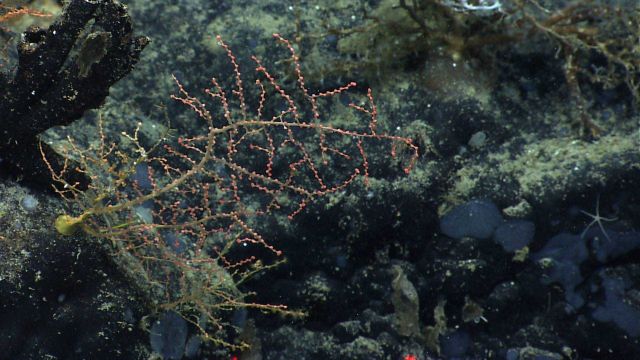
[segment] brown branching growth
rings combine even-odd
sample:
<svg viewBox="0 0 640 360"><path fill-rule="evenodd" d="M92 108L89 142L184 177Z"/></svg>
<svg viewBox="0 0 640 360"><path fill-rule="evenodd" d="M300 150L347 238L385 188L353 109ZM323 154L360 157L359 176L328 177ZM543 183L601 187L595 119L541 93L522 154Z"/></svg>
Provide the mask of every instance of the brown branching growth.
<svg viewBox="0 0 640 360"><path fill-rule="evenodd" d="M640 102L640 6L622 5L586 0L560 4L547 2L551 8L545 8L536 0L501 1L501 6L489 11L480 12L451 7L455 1L435 0L398 0L380 2L377 8L362 13L363 23L351 28L328 27L319 34L305 34L298 37L323 39L330 34L339 37L338 51L355 56L357 60L341 59L328 68L326 72L341 71L346 73L357 71L376 79L382 78L388 70L408 63L408 59L423 58L428 62L431 57L449 56L453 61L468 59L480 59L485 71L495 71L495 50L516 44L539 44L541 51L555 51L562 64L568 91L574 110L572 116L582 136L597 137L605 131L590 115L590 99L585 87L589 84L609 89L626 87L636 103Z"/></svg>
<svg viewBox="0 0 640 360"><path fill-rule="evenodd" d="M218 38L219 45L225 50L233 71L235 87L226 91L216 78L211 79L211 87L203 92L207 101L193 95L174 77L178 91L172 98L186 107L201 121L201 125L176 139L165 139L149 148L142 145L138 128L132 133L120 134L129 147L119 145L100 129L99 139L90 149L82 149L69 137L66 155L77 160L79 168L92 182L86 192L64 179L67 172L72 170L68 163L61 169L49 167L55 181L60 185L55 189L81 211L78 216L62 215L55 224L62 235L80 230L109 244L115 257L123 259L125 271L135 278L150 302L156 303L157 309L176 311L200 330L205 338L218 344L233 347L219 332L231 326L224 320L224 312L242 307L299 315L282 305L253 303L238 287L255 274L283 262L283 254L256 230L260 219L275 212L284 213L290 220L315 199L344 189L359 178L366 180L369 173L367 150L372 145L385 144L407 174L413 167L418 155L417 148L410 139L384 133L378 128L376 107L370 90L364 103L351 103L349 107L368 121L351 129L333 127L323 122L325 105L337 96L345 96L356 84L350 83L332 90L313 93L308 88L300 68L298 56L289 41L275 34L276 39L289 53L296 80L294 89L284 84L254 56L258 96L256 109L251 111L245 97L245 86L237 60L228 45ZM211 101L219 106L210 111Z"/></svg>
<svg viewBox="0 0 640 360"><path fill-rule="evenodd" d="M594 122L588 112L588 102L582 94L580 77L607 88L612 88L622 85L627 87L635 102L640 103L640 6L629 8L597 3L593 1L578 1L559 9L553 10L544 8L536 0L515 0L516 8L509 12L509 16L521 20L520 27L527 30L522 37L524 42L529 37L537 33L545 35L560 46L565 65L565 78L577 111L577 116L585 135L596 137L602 134L603 129ZM594 56L604 60L604 64L599 66L593 65Z"/></svg>

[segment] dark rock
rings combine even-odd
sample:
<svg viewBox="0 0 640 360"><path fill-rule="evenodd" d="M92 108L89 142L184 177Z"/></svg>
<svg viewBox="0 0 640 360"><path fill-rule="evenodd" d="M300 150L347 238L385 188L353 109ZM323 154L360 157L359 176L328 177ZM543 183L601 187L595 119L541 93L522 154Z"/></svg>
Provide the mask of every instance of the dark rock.
<svg viewBox="0 0 640 360"><path fill-rule="evenodd" d="M67 125L79 118L88 110L100 107L109 93L109 88L131 70L137 62L141 52L150 40L143 36L133 36L133 27L126 7L116 0L87 1L83 0L72 0L67 4L62 13L47 30L32 26L25 31L18 46L18 65L13 77L6 73L0 73L0 113L2 117L0 124L0 153L13 155L5 158L2 165L31 181L48 183L49 172L41 158L38 134L54 126ZM45 144L41 144L42 150L53 165L59 168L63 161ZM82 175L76 174L75 179L82 179Z"/></svg>

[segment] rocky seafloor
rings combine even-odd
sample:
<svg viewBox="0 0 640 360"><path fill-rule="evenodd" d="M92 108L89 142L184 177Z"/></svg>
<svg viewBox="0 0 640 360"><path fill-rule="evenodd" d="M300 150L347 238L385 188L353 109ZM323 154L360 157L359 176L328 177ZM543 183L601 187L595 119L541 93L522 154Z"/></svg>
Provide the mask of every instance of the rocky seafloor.
<svg viewBox="0 0 640 360"><path fill-rule="evenodd" d="M260 230L287 257L287 263L261 274L243 286L256 293L255 302L286 304L307 314L298 320L241 309L228 315L238 334L224 334L247 342L252 348L241 353L199 341L197 329L171 313L151 313L101 246L87 236L59 237L52 224L64 205L57 196L16 174L2 174L0 196L0 359L391 359L640 359L640 191L640 117L637 88L627 86L630 81L603 85L584 75L578 79L584 102L576 100L566 72L569 57L559 55L562 41L529 31L524 38L494 43L473 36L483 31L492 36L501 28L485 24L510 21L507 14L483 14L473 21L447 11L423 19L425 27L487 44L462 46L446 37L425 38L417 21L394 1L227 1L218 0L126 1L136 32L152 38L135 70L115 85L100 112L108 132L119 133L141 123L141 132L153 139L169 117L173 128L188 127L190 115L168 97L176 92L171 73L190 89L204 88L213 74L229 85L233 81L226 57L214 43L218 33L232 47L248 80L252 75L251 53L275 68L283 63L270 34L279 33L295 42L309 87L322 90L354 80L362 94L371 86L378 108L380 126L391 133L412 138L420 148L420 158L408 176L390 163L386 152L368 153L372 169L368 184L359 183L316 202L291 221L282 216ZM51 130L42 138L57 143L70 134L87 142L96 135L96 113L90 113L67 128ZM607 59L588 52L592 56L572 65L585 69L606 67ZM343 120L337 107L329 109L328 121L338 127ZM637 14L638 7L621 2L612 4ZM586 113L595 126L577 120Z"/></svg>

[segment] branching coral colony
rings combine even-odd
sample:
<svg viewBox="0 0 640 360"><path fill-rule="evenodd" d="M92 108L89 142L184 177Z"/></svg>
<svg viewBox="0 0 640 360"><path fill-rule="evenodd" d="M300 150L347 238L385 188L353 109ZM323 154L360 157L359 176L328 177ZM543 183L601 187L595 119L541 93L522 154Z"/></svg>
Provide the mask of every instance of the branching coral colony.
<svg viewBox="0 0 640 360"><path fill-rule="evenodd" d="M367 93L366 104L348 104L353 112L367 118L367 122L351 129L333 127L322 122L321 110L328 102L353 95L348 93L357 85L352 82L333 90L314 93L307 88L294 47L280 35L274 35L276 41L287 49L296 79L295 88L289 89L254 56L258 96L255 111L251 113L245 97L246 93L237 59L227 45L218 36L218 43L226 52L235 76L235 87L231 91L225 90L215 77L211 80L212 86L204 91L207 98L219 105L216 111L209 110L207 102L191 95L175 77L178 93L171 97L192 110L204 124L191 133L178 137L175 143L165 140L148 149L141 145L138 128L133 134L124 134L131 146L126 150L110 141L100 125L99 144L84 150L69 138L66 156L78 160L80 169L72 169L69 162L61 169L49 168L59 186L56 191L82 211L79 216L61 215L55 223L60 234L69 235L78 230L107 241L117 257L126 259L125 271L137 279L145 294L157 304L158 310L175 310L200 330L204 338L225 346L237 347L222 338L221 332L228 326L221 315L223 311L243 307L295 314L284 305L251 303L237 287L257 272L278 264L284 255L255 230L258 219L279 210L291 219L315 199L344 189L359 178L366 181L369 171L367 148L387 143L391 154L408 174L418 157L418 147L408 138L386 134L378 130L377 113L371 90ZM85 192L64 178L72 170L83 171L92 182Z"/></svg>
<svg viewBox="0 0 640 360"><path fill-rule="evenodd" d="M495 61L496 50L517 43L530 43L539 48L538 40L557 51L556 57L562 62L566 84L573 106L572 123L583 136L597 137L605 131L589 113L591 98L588 89L593 86L627 91L636 105L640 99L640 46L638 40L640 33L640 7L629 2L607 2L588 0L564 2L543 2L532 0L491 1L439 0L381 1L371 12L363 15L365 22L353 28L329 27L320 33L298 34L297 37L324 39L328 34L339 36L338 49L358 59L353 61L346 57L330 65L325 72L335 71L348 72L356 69L373 74L377 77L387 69L420 56L448 54L454 61L482 57L483 68L489 68Z"/></svg>

